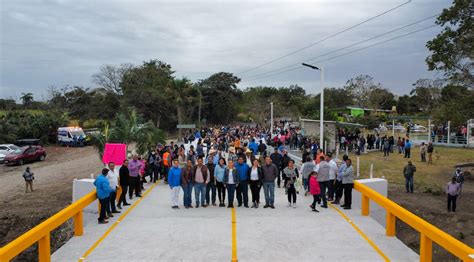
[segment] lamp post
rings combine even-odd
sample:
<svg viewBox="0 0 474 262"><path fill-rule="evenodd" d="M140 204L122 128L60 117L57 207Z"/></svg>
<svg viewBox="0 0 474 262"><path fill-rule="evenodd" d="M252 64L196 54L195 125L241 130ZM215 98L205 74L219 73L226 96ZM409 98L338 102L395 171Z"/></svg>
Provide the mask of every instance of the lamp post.
<svg viewBox="0 0 474 262"><path fill-rule="evenodd" d="M273 102L270 102L270 105L271 109L270 107L271 112L270 121L270 139L274 138L273 137Z"/></svg>
<svg viewBox="0 0 474 262"><path fill-rule="evenodd" d="M323 138L324 124L324 86L323 88L324 72L323 67L319 67L311 65L304 63L301 64L314 70L319 70L320 72L320 84L321 88L320 99L320 140L319 145L320 143L320 148L322 148L324 144Z"/></svg>

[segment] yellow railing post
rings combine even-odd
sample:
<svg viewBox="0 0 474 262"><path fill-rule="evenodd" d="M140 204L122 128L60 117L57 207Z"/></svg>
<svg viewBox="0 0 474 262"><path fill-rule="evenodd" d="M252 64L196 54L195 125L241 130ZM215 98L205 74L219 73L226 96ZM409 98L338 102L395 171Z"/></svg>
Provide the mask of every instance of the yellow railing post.
<svg viewBox="0 0 474 262"><path fill-rule="evenodd" d="M50 244L50 233L49 231L46 235L41 238L38 242L38 252L39 262L49 262L51 261Z"/></svg>
<svg viewBox="0 0 474 262"><path fill-rule="evenodd" d="M431 262L432 260L432 240L428 238L425 234L421 233L420 234L420 261L423 262Z"/></svg>
<svg viewBox="0 0 474 262"><path fill-rule="evenodd" d="M82 236L83 234L83 214L82 210L80 211L74 215L73 219L74 227L74 235L77 236Z"/></svg>
<svg viewBox="0 0 474 262"><path fill-rule="evenodd" d="M395 215L388 210L386 212L386 235L391 237L394 236L395 236L396 230L396 219Z"/></svg>
<svg viewBox="0 0 474 262"><path fill-rule="evenodd" d="M362 206L361 210L362 212L362 216L368 216L369 214L369 197L363 194L362 195Z"/></svg>

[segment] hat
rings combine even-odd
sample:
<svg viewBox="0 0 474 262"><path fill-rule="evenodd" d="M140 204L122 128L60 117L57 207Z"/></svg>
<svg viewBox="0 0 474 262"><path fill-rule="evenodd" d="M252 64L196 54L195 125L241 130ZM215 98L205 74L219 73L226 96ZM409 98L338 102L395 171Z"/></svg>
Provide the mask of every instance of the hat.
<svg viewBox="0 0 474 262"><path fill-rule="evenodd" d="M247 148L248 149L244 152L248 154L251 153L253 152L251 150Z"/></svg>
<svg viewBox="0 0 474 262"><path fill-rule="evenodd" d="M229 150L229 152L235 153L235 148L233 147L231 147L227 150Z"/></svg>
<svg viewBox="0 0 474 262"><path fill-rule="evenodd" d="M216 152L216 150L215 149L211 149L209 152L209 154L215 154Z"/></svg>

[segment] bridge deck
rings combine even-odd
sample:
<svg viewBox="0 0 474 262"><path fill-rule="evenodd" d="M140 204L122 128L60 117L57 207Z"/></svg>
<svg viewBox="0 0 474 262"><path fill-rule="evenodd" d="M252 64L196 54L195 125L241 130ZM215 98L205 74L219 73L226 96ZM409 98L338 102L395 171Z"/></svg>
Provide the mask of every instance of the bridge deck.
<svg viewBox="0 0 474 262"><path fill-rule="evenodd" d="M86 224L84 230L84 236L74 237L52 255L52 261L79 261L82 256L84 261L231 261L232 247L231 210L227 208L215 207L173 210L170 207L169 187L160 183L148 191L147 195L126 214L112 218L108 225L97 225L95 215L89 214L85 215ZM311 212L309 208L312 198L298 195L298 205L297 209L286 207L287 201L283 189L276 189L276 209L256 209L236 208L236 232L237 254L239 261L385 261L384 256L393 261L419 261L419 256L396 238L387 238L383 227L370 217L362 217L357 209L342 212L364 233L359 232L334 208L323 209L319 207L320 213ZM378 253L374 245L380 250Z"/></svg>

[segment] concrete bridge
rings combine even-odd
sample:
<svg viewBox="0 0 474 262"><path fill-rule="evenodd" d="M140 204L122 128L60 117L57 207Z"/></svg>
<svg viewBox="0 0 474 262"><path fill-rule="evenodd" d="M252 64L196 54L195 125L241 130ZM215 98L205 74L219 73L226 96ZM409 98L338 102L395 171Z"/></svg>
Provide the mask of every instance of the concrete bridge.
<svg viewBox="0 0 474 262"><path fill-rule="evenodd" d="M333 205L327 209L319 208L320 213L312 212L309 207L312 200L311 196L298 195L297 208L287 207L287 200L283 189L276 189L276 209L228 208L214 207L172 210L170 206L169 186L159 183L147 189L142 199L138 199L121 214L110 219L109 225L98 225L95 214L87 213L84 217L84 236L74 237L52 255L52 261L230 261L234 260L245 261L419 261L419 256L395 237L387 238L384 227L370 217L361 215L360 209L345 210Z"/></svg>

